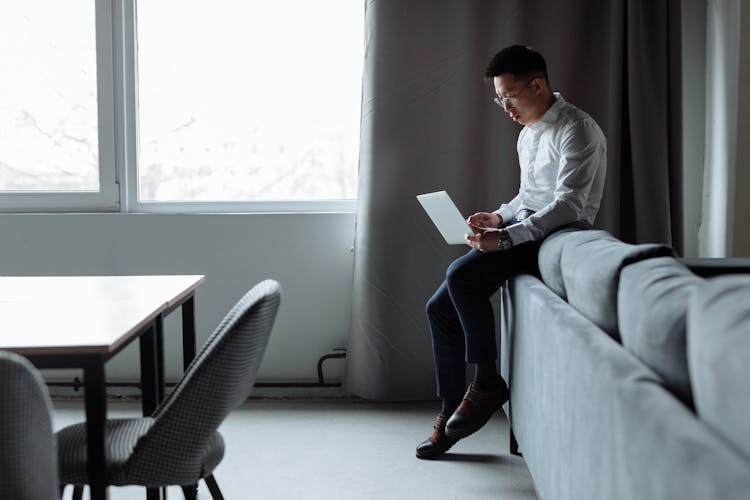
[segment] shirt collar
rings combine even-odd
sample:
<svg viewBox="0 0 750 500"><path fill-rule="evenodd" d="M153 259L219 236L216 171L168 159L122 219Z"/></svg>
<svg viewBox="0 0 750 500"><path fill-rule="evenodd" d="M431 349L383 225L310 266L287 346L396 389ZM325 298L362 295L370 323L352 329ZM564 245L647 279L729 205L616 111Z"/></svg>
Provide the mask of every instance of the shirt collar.
<svg viewBox="0 0 750 500"><path fill-rule="evenodd" d="M530 128L535 129L543 127L549 124L555 123L558 119L563 107L566 102L562 95L558 92L554 92L555 100L553 104L544 114L541 119L531 126Z"/></svg>

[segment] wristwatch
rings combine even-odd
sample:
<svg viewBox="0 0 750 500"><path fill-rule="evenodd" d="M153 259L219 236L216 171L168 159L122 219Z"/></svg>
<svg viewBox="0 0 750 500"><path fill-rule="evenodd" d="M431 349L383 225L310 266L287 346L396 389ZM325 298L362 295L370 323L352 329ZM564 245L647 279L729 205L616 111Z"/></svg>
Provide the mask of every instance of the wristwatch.
<svg viewBox="0 0 750 500"><path fill-rule="evenodd" d="M498 245L498 250L508 250L513 247L513 243L506 229L502 229L498 232L499 236Z"/></svg>

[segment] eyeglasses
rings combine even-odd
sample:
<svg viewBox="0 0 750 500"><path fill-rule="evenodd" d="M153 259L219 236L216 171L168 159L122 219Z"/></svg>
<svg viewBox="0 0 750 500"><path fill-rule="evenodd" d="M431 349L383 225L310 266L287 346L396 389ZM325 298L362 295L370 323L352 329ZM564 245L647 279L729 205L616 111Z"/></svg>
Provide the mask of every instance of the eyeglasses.
<svg viewBox="0 0 750 500"><path fill-rule="evenodd" d="M526 81L516 95L504 97L495 97L492 101L504 110L506 106L509 108L513 108L517 107L518 102L518 98L525 87L535 79L540 77L536 76L529 79L531 80Z"/></svg>
<svg viewBox="0 0 750 500"><path fill-rule="evenodd" d="M500 97L495 97L492 101L504 110L506 106L509 108L515 108L517 105L517 95L515 96L509 96L504 98Z"/></svg>

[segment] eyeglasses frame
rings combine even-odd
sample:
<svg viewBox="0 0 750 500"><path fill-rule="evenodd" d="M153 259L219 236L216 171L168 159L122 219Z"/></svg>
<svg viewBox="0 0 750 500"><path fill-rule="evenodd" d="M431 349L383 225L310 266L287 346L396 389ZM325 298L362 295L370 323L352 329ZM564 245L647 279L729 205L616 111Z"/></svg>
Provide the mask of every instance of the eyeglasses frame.
<svg viewBox="0 0 750 500"><path fill-rule="evenodd" d="M505 111L507 102L507 108L517 108L517 99L526 87L533 81L538 78L544 78L540 75L537 75L528 80L521 86L521 90L518 91L516 95L512 96L504 97L494 97L493 102Z"/></svg>

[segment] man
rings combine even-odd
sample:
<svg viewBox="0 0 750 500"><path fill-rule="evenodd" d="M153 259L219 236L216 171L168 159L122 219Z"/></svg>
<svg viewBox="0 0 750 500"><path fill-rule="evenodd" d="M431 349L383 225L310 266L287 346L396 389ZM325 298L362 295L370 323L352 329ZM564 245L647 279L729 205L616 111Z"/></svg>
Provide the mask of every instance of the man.
<svg viewBox="0 0 750 500"><path fill-rule="evenodd" d="M564 100L561 94L551 91L544 58L531 47L516 45L504 49L495 55L487 66L485 77L493 81L497 96L494 100L514 121L524 126L519 135L517 145L521 174L520 188L517 196L494 212L480 212L469 217L468 222L476 234L466 235L466 242L472 249L449 266L445 280L428 302L426 309L431 329L438 395L442 400L442 409L435 422L432 435L416 447L417 458L432 458L442 455L456 442L481 428L508 399L508 387L496 369L497 349L495 338L494 316L490 298L510 276L526 272L537 272L537 253L543 239L562 226L573 225L591 227L600 206L606 171L606 140L601 130L591 117ZM474 364L474 379L465 392L466 363Z"/></svg>

